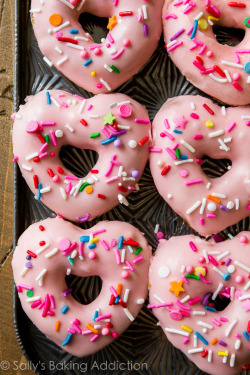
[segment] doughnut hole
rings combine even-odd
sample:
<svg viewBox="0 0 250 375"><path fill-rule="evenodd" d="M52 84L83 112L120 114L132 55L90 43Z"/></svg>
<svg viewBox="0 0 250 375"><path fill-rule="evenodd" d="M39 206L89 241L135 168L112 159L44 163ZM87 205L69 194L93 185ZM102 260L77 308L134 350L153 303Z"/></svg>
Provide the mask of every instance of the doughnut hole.
<svg viewBox="0 0 250 375"><path fill-rule="evenodd" d="M78 20L82 27L85 32L90 34L95 43L96 43L100 44L102 38L106 38L109 31L107 27L109 20L108 18L100 17L87 13L82 13L79 18Z"/></svg>
<svg viewBox="0 0 250 375"><path fill-rule="evenodd" d="M75 176L79 178L85 177L95 165L97 162L99 157L98 153L92 150L86 149L80 149L69 145L65 145L61 147L59 153L59 157L65 168L66 168Z"/></svg>
<svg viewBox="0 0 250 375"><path fill-rule="evenodd" d="M230 170L233 162L229 159L214 159L206 155L202 157L203 162L204 163L200 164L203 173L205 173L207 177L213 179L221 177L228 172L229 168Z"/></svg>
<svg viewBox="0 0 250 375"><path fill-rule="evenodd" d="M236 28L232 28L220 26L213 26L213 31L215 35L216 39L219 44L231 46L236 46L241 43L245 36L245 30Z"/></svg>
<svg viewBox="0 0 250 375"><path fill-rule="evenodd" d="M87 305L91 303L98 297L101 292L102 286L103 283L101 278L98 276L79 277L72 274L70 275L65 277L65 282L66 280L67 287L73 289L71 293L72 297L78 302L84 305Z"/></svg>
<svg viewBox="0 0 250 375"><path fill-rule="evenodd" d="M212 299L213 292L209 293L206 293L206 296L205 294L204 298L209 294L210 294L209 298L207 299L206 306L209 306L209 304L213 304L215 305L211 307L214 307L217 311L221 311L225 310L230 303L231 302L230 298L228 298L220 294L213 300Z"/></svg>

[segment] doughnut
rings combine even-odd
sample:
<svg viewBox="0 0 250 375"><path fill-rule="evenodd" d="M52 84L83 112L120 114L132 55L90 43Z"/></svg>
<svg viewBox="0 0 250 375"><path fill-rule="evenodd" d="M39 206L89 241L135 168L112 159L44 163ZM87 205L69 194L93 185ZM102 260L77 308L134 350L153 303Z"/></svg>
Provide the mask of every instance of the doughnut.
<svg viewBox="0 0 250 375"><path fill-rule="evenodd" d="M250 286L249 274L250 270L249 256L250 248L250 232L242 232L230 240L218 243L208 242L193 235L187 235L179 237L172 237L169 241L161 240L151 263L149 274L149 303L148 308L152 308L154 314L157 318L162 329L171 343L180 350L202 370L214 375L230 375L239 373L242 366L249 364L250 300L249 290Z"/></svg>
<svg viewBox="0 0 250 375"><path fill-rule="evenodd" d="M65 0L45 0L42 5L40 0L31 0L31 19L37 40L45 61L50 67L54 66L73 82L94 94L111 92L132 77L150 58L157 47L162 31L162 12L163 0L128 0L124 1L118 0L78 0L69 1ZM99 43L95 43L91 36L83 30L78 20L81 13L88 13L100 17L109 18L107 27L108 31L107 37L102 39Z"/></svg>
<svg viewBox="0 0 250 375"><path fill-rule="evenodd" d="M15 282L19 297L24 311L41 332L63 349L75 356L80 357L92 354L108 345L124 332L138 314L147 295L148 283L148 273L151 250L142 234L130 224L116 221L112 222L100 222L92 228L84 230L58 217L53 219L46 219L30 226L19 239L14 255L12 263ZM88 305L83 305L75 300L71 294L72 290L66 284L65 277L70 274L81 277L98 276L102 279L102 288L98 297Z"/></svg>
<svg viewBox="0 0 250 375"><path fill-rule="evenodd" d="M153 124L153 147L150 154L150 168L156 186L160 194L171 207L190 224L190 226L203 235L207 236L218 232L248 216L250 207L249 200L250 194L250 151L249 147L250 137L250 107L244 107L230 108L220 107L211 101L200 96L181 96L170 99L166 102L155 117ZM228 166L224 175L216 178L209 177L201 167L206 156L213 159L227 159L233 164Z"/></svg>
<svg viewBox="0 0 250 375"><path fill-rule="evenodd" d="M245 1L239 2L223 0L218 1L212 0L201 1L197 0L192 1L186 0L182 1L176 0L177 1L166 0L163 9L163 29L167 52L182 74L195 86L204 92L216 98L220 101L232 105L245 105L250 103L250 5L249 1ZM236 46L223 45L218 42L213 30L213 26L239 29L244 30L245 35L242 41Z"/></svg>
<svg viewBox="0 0 250 375"><path fill-rule="evenodd" d="M149 119L146 109L141 105L123 94L102 94L87 100L60 90L44 91L32 97L28 97L25 105L20 107L19 112L13 115L14 120L13 139L14 161L18 162L23 176L37 199L41 201L51 209L70 220L82 222L92 219L110 210L119 203L129 205L126 196L131 192L139 189L137 183L142 174L148 158L151 135L151 128ZM59 157L60 149L67 144L82 149L90 149L98 152L99 158L96 164L87 175L78 177L74 175L64 166Z"/></svg>

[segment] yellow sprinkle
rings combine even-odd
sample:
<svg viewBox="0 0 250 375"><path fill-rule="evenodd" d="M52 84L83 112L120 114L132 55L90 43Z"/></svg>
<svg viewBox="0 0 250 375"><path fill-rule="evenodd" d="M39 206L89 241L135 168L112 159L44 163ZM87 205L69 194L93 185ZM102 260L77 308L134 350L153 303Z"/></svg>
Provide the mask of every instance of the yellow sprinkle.
<svg viewBox="0 0 250 375"><path fill-rule="evenodd" d="M99 240L98 237L95 237L89 241L92 243L95 243Z"/></svg>
<svg viewBox="0 0 250 375"><path fill-rule="evenodd" d="M92 331L92 332L97 334L98 333L98 329L97 331L89 322L86 326L88 329Z"/></svg>
<svg viewBox="0 0 250 375"><path fill-rule="evenodd" d="M117 294L120 295L122 291L122 284L118 284L117 290Z"/></svg>
<svg viewBox="0 0 250 375"><path fill-rule="evenodd" d="M55 328L55 332L58 332L59 330L60 325L60 321L56 321Z"/></svg>
<svg viewBox="0 0 250 375"><path fill-rule="evenodd" d="M190 333L193 332L193 329L187 326L183 325L182 324L181 329L182 329Z"/></svg>
<svg viewBox="0 0 250 375"><path fill-rule="evenodd" d="M95 77L96 73L95 71L92 71L91 74L92 77Z"/></svg>
<svg viewBox="0 0 250 375"><path fill-rule="evenodd" d="M221 356L228 356L228 353L226 352L218 352L218 355Z"/></svg>
<svg viewBox="0 0 250 375"><path fill-rule="evenodd" d="M208 26L208 25L207 21L203 18L202 18L198 20L198 24L199 26L202 30L206 30Z"/></svg>
<svg viewBox="0 0 250 375"><path fill-rule="evenodd" d="M91 186L87 186L85 189L85 191L87 194L91 194L93 192L93 188Z"/></svg>
<svg viewBox="0 0 250 375"><path fill-rule="evenodd" d="M209 121L206 121L206 125L208 128L212 128L214 125L214 124L211 120L207 120Z"/></svg>
<svg viewBox="0 0 250 375"><path fill-rule="evenodd" d="M202 267L198 267L194 269L194 275L199 276L199 273L201 273L203 277L204 276L206 275L206 270Z"/></svg>
<svg viewBox="0 0 250 375"><path fill-rule="evenodd" d="M212 21L217 21L220 19L212 16L208 16L208 19Z"/></svg>

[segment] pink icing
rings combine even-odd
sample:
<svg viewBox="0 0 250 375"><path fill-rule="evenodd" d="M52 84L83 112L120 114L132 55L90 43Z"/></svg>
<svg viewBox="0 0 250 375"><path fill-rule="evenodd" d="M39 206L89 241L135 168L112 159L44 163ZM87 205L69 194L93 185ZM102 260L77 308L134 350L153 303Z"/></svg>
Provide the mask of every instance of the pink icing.
<svg viewBox="0 0 250 375"><path fill-rule="evenodd" d="M185 2L181 2L179 6L170 0L166 0L163 9L163 21L164 39L167 45L171 42L177 41L173 45L166 48L169 53L171 58L186 78L193 84L201 90L225 103L232 105L244 105L249 104L250 98L249 72L244 71L244 64L250 61L250 51L249 46L250 32L250 28L245 26L244 22L250 13L250 5L249 1L243 2L246 7L242 8L229 6L227 0L219 1L210 0L210 8L205 9L207 5L205 1L192 1L192 6L188 6ZM212 26L209 22L216 26L222 26L230 28L236 28L245 30L245 37L238 45L233 47L226 45L219 44L216 39ZM192 40L191 37L195 18L200 15L198 22L198 28ZM212 16L211 10L215 5L220 14L214 20L208 18ZM221 75L213 68L216 64L222 71ZM234 81L234 74L241 73L241 78ZM229 66L226 62L239 64L235 66ZM166 17L168 13L173 13L175 17ZM200 28L202 23L208 26L204 29ZM175 36L183 29L185 30L179 36ZM228 72L228 78L225 73L226 69Z"/></svg>
<svg viewBox="0 0 250 375"><path fill-rule="evenodd" d="M160 325L172 344L181 350L202 370L214 375L220 374L225 375L237 374L241 369L242 365L249 363L249 342L243 335L247 334L250 306L250 296L249 292L250 284L248 277L250 269L249 258L250 244L240 244L240 235L244 235L250 240L250 232L242 232L233 239L216 244L201 239L192 235L172 238L159 246L151 262L149 274L149 282L151 286L149 290L149 305L173 304L169 307L154 308L153 312L159 320ZM215 292L220 285L222 294L231 300L227 307L221 311L208 311L202 303L207 293L211 293L214 298L211 302L216 301ZM214 265L208 260L205 264L205 270L199 263L199 256L204 253L210 255L218 262L217 269L224 274L232 275L227 282L214 269ZM182 282L183 291L176 295L170 290L172 286L171 282ZM187 272L184 268L191 265L195 268L190 274L199 274L202 279L198 280L186 277ZM194 344L195 331L206 340L207 344L203 342L198 337L197 343L197 349ZM244 276L244 282L238 285L235 279L236 275ZM228 352L227 362L223 363L224 356L219 356L217 352L224 352ZM204 348L196 353L187 353L191 350ZM197 252L192 251L191 243L195 244ZM210 342L216 337L217 341L213 346ZM213 353L210 362L209 360L209 350ZM169 329L176 329L179 333L170 332ZM196 315L198 311L206 315ZM185 327L191 328L192 332L188 331ZM226 343L225 347L220 342ZM182 281L185 276L186 282ZM231 259L230 263L226 262ZM186 336L182 336L180 332ZM204 353L206 349L208 353Z"/></svg>
<svg viewBox="0 0 250 375"><path fill-rule="evenodd" d="M27 103L20 107L19 114L14 123L13 134L13 148L23 175L34 194L38 197L38 190L34 184L34 175L38 176L38 182L42 184L42 188L47 188L51 190L41 194L41 201L57 213L71 220L90 220L110 210L119 203L128 204L125 198L136 185L143 171L148 158L149 148L151 142L150 123L146 109L138 103L123 94L102 94L85 101L65 92L56 90L49 92L51 99L51 105L47 104L46 93L42 92L33 97L29 97ZM96 164L86 177L76 178L62 163L59 158L59 151L63 145L71 145L82 149L86 148L94 150L100 155ZM40 133L27 133L26 126L34 119L42 125ZM125 102L129 106L131 115L126 118L120 118L119 107ZM85 183L90 184L93 190L90 194L86 194L86 186L81 193L78 189ZM46 134L50 136L50 140L44 151L44 145L38 137L45 136ZM100 144L114 136L117 130L118 134L116 141L105 145ZM108 122L116 121L117 129L108 124L104 125L106 115ZM138 143L147 136L147 141L142 146ZM69 103L67 108L61 105L62 101ZM94 138L89 137L94 134L100 134ZM145 121L145 123L138 123L138 119ZM69 184L71 184L71 189L69 192ZM53 99L59 104L54 104ZM34 162L38 158L39 162Z"/></svg>
<svg viewBox="0 0 250 375"><path fill-rule="evenodd" d="M70 353L79 357L89 355L110 344L117 336L122 334L137 315L147 294L148 272L151 250L143 236L138 230L129 224L118 222L100 222L91 229L83 230L62 219L57 218L45 220L30 226L19 239L14 255L12 263L16 286L25 284L33 287L34 296L44 303L39 311L37 307L38 302L27 302L26 290L19 288L19 296L24 310L37 327L50 339ZM82 305L73 298L65 282L66 272L70 268L73 275L84 277L99 275L103 281L101 293L96 299L88 305ZM73 259L74 265L70 264L67 257L74 256L72 252L65 257L60 250L50 258L45 257L55 249L63 238L69 239L71 243L77 242L76 252L78 249L81 236L89 236L100 230L94 250L96 257L90 259L88 254L94 251L88 248L90 244L88 240L83 245L83 259L78 254ZM134 253L130 253L125 244L121 247L126 249L124 261L130 261L134 266L134 272L127 270L129 277L125 279L122 275L125 263L117 264L114 249L106 250L100 241L108 242L115 232L117 242L122 235L125 241L131 238L140 245L132 246ZM31 258L32 267L22 277L20 274L26 265L27 248L31 250L35 255L40 248L39 243L42 239L49 246L35 258ZM120 303L109 306L112 290L116 292L118 284L122 284L120 299L125 300L126 289L130 289L125 308ZM68 344L62 345L71 329L83 332L82 334L75 333ZM97 337L86 327L88 323L102 326L97 328ZM36 279L44 269L48 271L43 275L43 284L41 287ZM109 317L112 327L107 327L105 319ZM63 315L61 311L66 304L69 310ZM93 317L97 309L99 309L98 318L95 322ZM55 332L56 321L60 321L59 331ZM134 261L140 256L144 258L134 265ZM140 255L136 254L136 250L142 246ZM44 231L38 230L41 223L45 229ZM126 314L127 310L131 314L129 318ZM45 296L53 296L49 298Z"/></svg>
<svg viewBox="0 0 250 375"><path fill-rule="evenodd" d="M150 153L150 168L158 191L177 213L181 215L193 228L203 235L207 236L220 231L228 226L238 222L249 214L248 205L249 201L250 161L250 151L249 146L250 134L246 125L247 118L250 114L249 107L228 108L224 111L210 100L197 96L187 96L169 99L159 111L153 122L154 147L160 149L161 153ZM232 167L222 176L218 178L210 178L203 172L199 163L204 154L214 159L231 159ZM164 122L166 117L171 127L168 131L174 138L172 141L169 137L161 137L160 135L164 129ZM176 152L171 151L172 145L178 141L180 154L188 157L188 163L183 159L177 159ZM184 167L188 172L188 177L182 178L181 171ZM193 112L199 115L199 119L194 119L189 115ZM211 196L217 197L217 202L211 201ZM213 116L203 105L213 111ZM191 146L191 150L186 147L186 143ZM159 168L159 160L164 162ZM191 110L191 104L196 107ZM171 199L168 197L171 192ZM217 136L216 131L220 131ZM183 132L178 133L173 131Z"/></svg>
<svg viewBox="0 0 250 375"><path fill-rule="evenodd" d="M81 1L71 8L60 1L46 1L42 7L39 0L32 0L31 7L31 12L33 26L41 51L55 66L72 81L89 91L95 93L107 92L115 89L134 75L149 59L158 45L162 30L161 16L163 0L153 0L149 2L129 0L125 2L119 1L116 7L113 0L102 1L92 0ZM95 44L91 36L84 31L78 21L79 16L83 13L89 13L99 17L116 17L117 23L109 32L108 37L95 48ZM59 28L69 20L70 24L62 28L63 37L73 39L73 43L78 42L77 49L58 39L58 28L50 24L49 19L52 14L58 14L63 18ZM114 71L107 70L104 66L114 65L119 71L119 75ZM131 11L133 15L121 16L119 14L125 11ZM137 16L139 11L142 12L142 19L138 23ZM93 61L84 67L85 61L81 58ZM77 30L78 34L72 34L69 30ZM40 12L32 12L39 8ZM95 71L95 75L90 74Z"/></svg>

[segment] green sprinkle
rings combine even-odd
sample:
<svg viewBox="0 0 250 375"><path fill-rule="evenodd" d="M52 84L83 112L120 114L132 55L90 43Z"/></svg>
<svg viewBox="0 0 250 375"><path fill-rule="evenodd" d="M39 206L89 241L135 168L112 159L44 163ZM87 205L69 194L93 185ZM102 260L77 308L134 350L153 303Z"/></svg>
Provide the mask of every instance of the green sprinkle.
<svg viewBox="0 0 250 375"><path fill-rule="evenodd" d="M46 135L44 136L46 143L49 143L50 139L49 140L49 135Z"/></svg>
<svg viewBox="0 0 250 375"><path fill-rule="evenodd" d="M120 73L119 69L114 66L115 65L110 65L110 67L115 73L119 74Z"/></svg>
<svg viewBox="0 0 250 375"><path fill-rule="evenodd" d="M81 186L79 190L81 193L87 186L91 185L87 182L84 182Z"/></svg>
<svg viewBox="0 0 250 375"><path fill-rule="evenodd" d="M31 297L35 294L34 293L32 290L28 290L26 294L28 298L29 297Z"/></svg>
<svg viewBox="0 0 250 375"><path fill-rule="evenodd" d="M176 155L177 159L181 159L179 158L181 157L179 148L177 148L176 151Z"/></svg>
<svg viewBox="0 0 250 375"><path fill-rule="evenodd" d="M139 247L135 252L136 256L137 255L143 250L142 247Z"/></svg>
<svg viewBox="0 0 250 375"><path fill-rule="evenodd" d="M74 262L72 258L71 257L70 255L68 258L67 256L67 258L69 262L73 267L74 263Z"/></svg>
<svg viewBox="0 0 250 375"><path fill-rule="evenodd" d="M200 280L200 277L192 274L186 274L185 276L186 278L190 278Z"/></svg>
<svg viewBox="0 0 250 375"><path fill-rule="evenodd" d="M100 133L94 133L90 135L90 138L95 138L100 136Z"/></svg>

